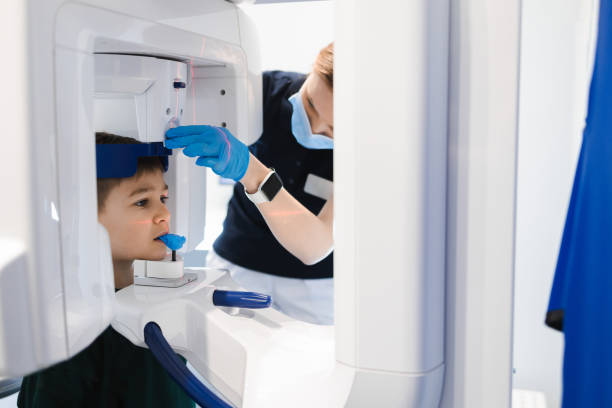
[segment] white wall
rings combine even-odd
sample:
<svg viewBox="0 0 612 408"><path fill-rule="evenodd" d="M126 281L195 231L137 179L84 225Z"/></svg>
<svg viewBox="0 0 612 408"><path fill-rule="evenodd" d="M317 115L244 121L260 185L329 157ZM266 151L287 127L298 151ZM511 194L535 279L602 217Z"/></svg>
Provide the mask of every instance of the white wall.
<svg viewBox="0 0 612 408"><path fill-rule="evenodd" d="M524 0L522 14L518 172L514 328L514 388L537 389L546 393L549 408L560 407L563 345L563 334L546 327L544 321L579 150L584 122L596 29L597 0Z"/></svg>
<svg viewBox="0 0 612 408"><path fill-rule="evenodd" d="M258 29L260 37L262 66L262 70L287 70L308 73L319 51L333 40L333 1L304 1L298 2L271 4L259 4L242 6L243 11L253 19Z"/></svg>

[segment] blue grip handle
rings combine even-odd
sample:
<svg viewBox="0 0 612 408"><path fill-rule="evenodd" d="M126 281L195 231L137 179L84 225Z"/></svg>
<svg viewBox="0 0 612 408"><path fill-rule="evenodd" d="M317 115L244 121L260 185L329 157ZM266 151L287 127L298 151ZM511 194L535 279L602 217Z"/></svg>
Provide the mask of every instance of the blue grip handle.
<svg viewBox="0 0 612 408"><path fill-rule="evenodd" d="M271 301L271 296L254 292L237 291L215 290L213 293L213 304L217 306L238 307L242 308L257 309L270 307Z"/></svg>
<svg viewBox="0 0 612 408"><path fill-rule="evenodd" d="M220 398L197 378L178 357L165 338L158 324L154 322L150 322L145 325L144 332L145 342L151 351L153 355L170 376L199 406L209 408L233 408L228 404Z"/></svg>

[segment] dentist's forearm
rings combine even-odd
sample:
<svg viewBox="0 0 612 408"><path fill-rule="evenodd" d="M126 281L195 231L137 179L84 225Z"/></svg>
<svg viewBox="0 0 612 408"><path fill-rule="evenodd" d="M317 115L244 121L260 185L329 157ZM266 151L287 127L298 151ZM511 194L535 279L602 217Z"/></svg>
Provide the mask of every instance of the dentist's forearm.
<svg viewBox="0 0 612 408"><path fill-rule="evenodd" d="M271 170L264 165L251 153L249 153L249 161L246 173L240 181L240 183L244 186L248 193L252 194L256 192L258 188L261 183L265 178L270 171Z"/></svg>
<svg viewBox="0 0 612 408"><path fill-rule="evenodd" d="M328 201L317 216L312 213L283 188L271 202L262 203L257 206L273 234L281 245L305 264L309 265L317 263L327 256L333 248L333 198Z"/></svg>
<svg viewBox="0 0 612 408"><path fill-rule="evenodd" d="M314 264L321 260L329 254L333 248L333 197L325 204L318 215L312 213L283 188L278 193L272 201L256 205L273 234L281 245L305 264ZM247 171L240 181L249 193L255 192L270 170L251 154Z"/></svg>

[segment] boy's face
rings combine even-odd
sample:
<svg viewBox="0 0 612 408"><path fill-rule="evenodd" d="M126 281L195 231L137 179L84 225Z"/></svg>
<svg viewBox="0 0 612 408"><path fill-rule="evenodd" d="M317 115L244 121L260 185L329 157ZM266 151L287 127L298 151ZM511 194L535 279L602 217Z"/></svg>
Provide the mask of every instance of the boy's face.
<svg viewBox="0 0 612 408"><path fill-rule="evenodd" d="M101 224L105 226L109 234L113 261L131 261L135 259L154 260L160 260L164 258L167 250L165 244L156 238L169 232L170 214L165 204L167 198L168 188L164 180L161 168L141 175L123 179L119 185L111 189L98 216Z"/></svg>

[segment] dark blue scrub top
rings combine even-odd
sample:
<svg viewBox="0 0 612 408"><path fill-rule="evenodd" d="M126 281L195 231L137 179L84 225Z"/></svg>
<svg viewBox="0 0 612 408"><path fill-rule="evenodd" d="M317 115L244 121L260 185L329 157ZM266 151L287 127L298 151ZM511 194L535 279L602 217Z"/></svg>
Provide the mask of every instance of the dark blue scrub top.
<svg viewBox="0 0 612 408"><path fill-rule="evenodd" d="M333 150L313 150L302 147L296 140L291 131L292 106L287 99L299 90L307 76L298 73L277 71L263 72L263 132L259 140L249 147L252 154L268 167L274 168L280 176L287 191L314 214L318 214L326 200L304 192L304 186L309 173L333 182ZM229 203L223 231L213 245L214 250L222 257L240 266L278 276L305 279L331 278L333 274L333 253L315 265L307 266L281 246L272 234L257 208L246 196L242 184L236 183L232 197Z"/></svg>

